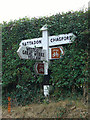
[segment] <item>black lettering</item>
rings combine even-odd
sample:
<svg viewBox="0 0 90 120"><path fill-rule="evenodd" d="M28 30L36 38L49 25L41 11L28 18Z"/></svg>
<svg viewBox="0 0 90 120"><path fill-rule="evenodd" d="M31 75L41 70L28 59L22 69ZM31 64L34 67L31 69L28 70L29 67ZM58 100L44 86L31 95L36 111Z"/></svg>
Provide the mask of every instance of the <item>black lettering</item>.
<svg viewBox="0 0 90 120"><path fill-rule="evenodd" d="M32 43L30 40L29 44L31 45Z"/></svg>
<svg viewBox="0 0 90 120"><path fill-rule="evenodd" d="M38 59L37 55L34 59L38 60L36 59Z"/></svg>
<svg viewBox="0 0 90 120"><path fill-rule="evenodd" d="M35 50L35 48L31 48L32 52L36 51Z"/></svg>
<svg viewBox="0 0 90 120"><path fill-rule="evenodd" d="M38 56L41 56L41 53L39 53Z"/></svg>
<svg viewBox="0 0 90 120"><path fill-rule="evenodd" d="M41 40L39 40L39 43L41 43Z"/></svg>
<svg viewBox="0 0 90 120"><path fill-rule="evenodd" d="M32 61L33 57L31 53L29 56L28 54L28 59L31 59Z"/></svg>
<svg viewBox="0 0 90 120"><path fill-rule="evenodd" d="M26 51L26 55L28 55L28 51Z"/></svg>
<svg viewBox="0 0 90 120"><path fill-rule="evenodd" d="M34 41L34 44L36 44L36 41Z"/></svg>
<svg viewBox="0 0 90 120"><path fill-rule="evenodd" d="M56 38L56 41L60 40L58 39L60 38Z"/></svg>
<svg viewBox="0 0 90 120"><path fill-rule="evenodd" d="M31 44L33 44L33 41L31 41Z"/></svg>
<svg viewBox="0 0 90 120"><path fill-rule="evenodd" d="M36 53L33 54L36 56Z"/></svg>
<svg viewBox="0 0 90 120"><path fill-rule="evenodd" d="M38 56L39 61L41 58L41 56Z"/></svg>
<svg viewBox="0 0 90 120"><path fill-rule="evenodd" d="M26 47L27 51L28 51L28 49L30 48Z"/></svg>
<svg viewBox="0 0 90 120"><path fill-rule="evenodd" d="M44 53L42 53L42 57L44 57Z"/></svg>
<svg viewBox="0 0 90 120"><path fill-rule="evenodd" d="M68 35L67 37L67 41L69 39Z"/></svg>
<svg viewBox="0 0 90 120"><path fill-rule="evenodd" d="M22 43L23 46L25 46L25 43Z"/></svg>
<svg viewBox="0 0 90 120"><path fill-rule="evenodd" d="M25 51L25 54L28 55L28 51Z"/></svg>
<svg viewBox="0 0 90 120"><path fill-rule="evenodd" d="M38 49L36 48L35 47L35 52L38 53Z"/></svg>
<svg viewBox="0 0 90 120"><path fill-rule="evenodd" d="M63 40L63 37L61 37L61 40Z"/></svg>
<svg viewBox="0 0 90 120"><path fill-rule="evenodd" d="M52 42L53 42L51 38L50 40Z"/></svg>
<svg viewBox="0 0 90 120"><path fill-rule="evenodd" d="M32 56L28 55L28 59L32 58L30 57Z"/></svg>
<svg viewBox="0 0 90 120"><path fill-rule="evenodd" d="M28 51L23 50L22 53L22 54L26 54L27 56L28 52Z"/></svg>
<svg viewBox="0 0 90 120"><path fill-rule="evenodd" d="M32 55L32 52L30 51L28 51L28 55Z"/></svg>
<svg viewBox="0 0 90 120"><path fill-rule="evenodd" d="M54 37L53 39L53 42L56 41Z"/></svg>
<svg viewBox="0 0 90 120"><path fill-rule="evenodd" d="M59 41L63 40L63 37L59 37Z"/></svg>
<svg viewBox="0 0 90 120"><path fill-rule="evenodd" d="M42 53L39 55L42 56Z"/></svg>
<svg viewBox="0 0 90 120"><path fill-rule="evenodd" d="M24 43L21 44L24 45Z"/></svg>
<svg viewBox="0 0 90 120"><path fill-rule="evenodd" d="M37 39L37 43L38 45L38 41Z"/></svg>
<svg viewBox="0 0 90 120"><path fill-rule="evenodd" d="M72 36L69 37L71 41L72 37Z"/></svg>
<svg viewBox="0 0 90 120"><path fill-rule="evenodd" d="M24 46L26 46L27 45L25 41Z"/></svg>
<svg viewBox="0 0 90 120"><path fill-rule="evenodd" d="M66 38L68 37L64 37L64 40L68 39Z"/></svg>
<svg viewBox="0 0 90 120"><path fill-rule="evenodd" d="M23 49L22 54L25 54L24 50Z"/></svg>

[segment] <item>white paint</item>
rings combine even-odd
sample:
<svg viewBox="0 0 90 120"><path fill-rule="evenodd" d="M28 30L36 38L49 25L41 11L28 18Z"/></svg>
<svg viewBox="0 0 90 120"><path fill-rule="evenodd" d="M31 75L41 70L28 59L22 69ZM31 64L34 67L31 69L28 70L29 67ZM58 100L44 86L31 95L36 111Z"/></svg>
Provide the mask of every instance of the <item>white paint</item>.
<svg viewBox="0 0 90 120"><path fill-rule="evenodd" d="M48 34L48 30L47 25L45 25L40 29L42 32L42 46L45 51L46 49L46 59L45 60L47 61L44 61L45 67L45 75L48 75L48 66L49 58L48 60L49 56L49 45Z"/></svg>
<svg viewBox="0 0 90 120"><path fill-rule="evenodd" d="M36 38L32 39L22 40L19 45L22 46L28 46L32 48L37 47L42 47L42 38Z"/></svg>
<svg viewBox="0 0 90 120"><path fill-rule="evenodd" d="M44 88L44 93L45 97L49 96L49 85L45 85L43 86Z"/></svg>
<svg viewBox="0 0 90 120"><path fill-rule="evenodd" d="M46 59L46 50L43 49L43 50L39 48L32 48L25 46L20 46L18 50L17 51L18 54L21 59L29 59L33 60L33 59L37 60L41 60L41 61Z"/></svg>
<svg viewBox="0 0 90 120"><path fill-rule="evenodd" d="M30 59L28 55L27 54L23 54L23 51L27 51L26 47L28 46L20 46L18 50L17 49L18 56L19 54L20 59ZM41 58L38 60L42 60L40 61L45 60L44 62L45 64L46 58L46 50L40 49L38 48L39 53L41 53ZM51 58L51 49L53 48L49 48L49 52L48 55L49 53L48 59L50 60L54 59L58 59L60 58ZM62 47L58 47L56 48L60 48L62 56L63 54L64 56L64 51ZM33 57L32 55L33 58L31 59L35 59L34 55ZM52 47L55 48L57 47ZM38 56L37 54L36 57ZM61 55L60 59L61 57L62 57ZM33 52L33 54L34 54L34 53Z"/></svg>
<svg viewBox="0 0 90 120"><path fill-rule="evenodd" d="M75 40L76 36L72 33L68 33L70 34L63 34L56 36L50 36L49 39L49 46L54 46L56 45L67 44L71 43Z"/></svg>
<svg viewBox="0 0 90 120"><path fill-rule="evenodd" d="M72 43L75 39L77 37L72 33L68 33L70 34L63 34L56 36L50 36L48 37L49 43L48 42L49 46L49 47L57 45L66 44ZM28 46L33 48L36 47L44 47L42 46L47 43L44 43L45 41L45 39L43 43L42 39L42 36L41 38L37 38L25 40L22 40L19 45L22 46ZM45 29L43 34L44 36L45 33ZM43 30L43 29L42 28L42 30Z"/></svg>
<svg viewBox="0 0 90 120"><path fill-rule="evenodd" d="M45 75L48 75L48 69L49 55L49 43L48 30L47 25L45 25L40 29L42 32L42 46L44 50L45 48L46 52L46 61L47 62L43 61L45 69ZM45 97L49 95L49 88L48 90L49 86L50 85L44 85L44 93Z"/></svg>

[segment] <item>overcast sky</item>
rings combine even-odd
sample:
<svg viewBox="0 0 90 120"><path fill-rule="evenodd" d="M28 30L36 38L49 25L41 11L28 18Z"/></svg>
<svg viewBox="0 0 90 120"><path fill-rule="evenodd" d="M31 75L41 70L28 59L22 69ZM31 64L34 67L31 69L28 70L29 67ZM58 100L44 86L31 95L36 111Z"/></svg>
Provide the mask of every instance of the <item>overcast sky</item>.
<svg viewBox="0 0 90 120"><path fill-rule="evenodd" d="M22 18L26 16L31 18L34 17L46 16L50 16L50 15L58 13L67 12L71 10L76 11L74 10L79 10L83 8L88 8L88 4L89 0L0 0L0 23L2 23L4 21L17 20L20 18Z"/></svg>

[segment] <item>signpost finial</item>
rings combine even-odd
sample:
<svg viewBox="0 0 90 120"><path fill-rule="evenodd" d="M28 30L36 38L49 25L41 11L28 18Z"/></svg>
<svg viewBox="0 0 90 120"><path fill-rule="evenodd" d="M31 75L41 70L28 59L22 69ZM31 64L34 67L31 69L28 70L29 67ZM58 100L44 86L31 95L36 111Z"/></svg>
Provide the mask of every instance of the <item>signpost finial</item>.
<svg viewBox="0 0 90 120"><path fill-rule="evenodd" d="M49 25L45 24L40 30L42 31L46 31L48 29L47 26Z"/></svg>

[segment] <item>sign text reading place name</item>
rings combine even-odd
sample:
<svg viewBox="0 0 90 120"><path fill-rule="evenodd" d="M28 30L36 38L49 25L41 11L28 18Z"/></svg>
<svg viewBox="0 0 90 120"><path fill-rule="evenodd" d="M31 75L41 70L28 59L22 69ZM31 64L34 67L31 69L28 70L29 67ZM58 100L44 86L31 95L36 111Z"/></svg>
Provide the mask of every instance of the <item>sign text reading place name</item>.
<svg viewBox="0 0 90 120"><path fill-rule="evenodd" d="M34 60L32 59L41 60L45 60L46 55L46 51L39 48L31 48L27 46L20 46L17 52L20 58L23 59L29 59Z"/></svg>
<svg viewBox="0 0 90 120"><path fill-rule="evenodd" d="M72 33L68 33L70 34L63 34L56 36L49 36L49 46L53 46L57 45L64 44L72 43L72 40L73 42L76 36ZM34 39L22 40L20 44L22 46L36 47L34 46L38 47L43 47L42 42L42 38L36 38Z"/></svg>

